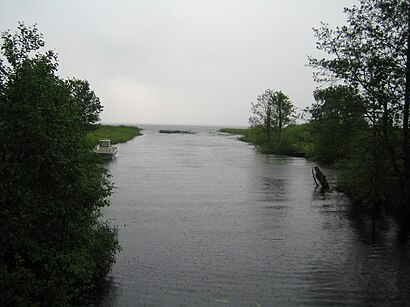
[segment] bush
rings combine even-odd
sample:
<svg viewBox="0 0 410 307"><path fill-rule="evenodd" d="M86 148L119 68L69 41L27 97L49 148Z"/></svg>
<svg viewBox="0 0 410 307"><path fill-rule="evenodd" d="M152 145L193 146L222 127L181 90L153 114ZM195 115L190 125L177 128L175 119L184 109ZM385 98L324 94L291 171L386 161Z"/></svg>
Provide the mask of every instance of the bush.
<svg viewBox="0 0 410 307"><path fill-rule="evenodd" d="M225 128L218 130L221 132L233 134L242 135L241 140L255 145L261 153L268 154L272 154L293 155L298 153L302 153L308 156L312 154L314 146L312 132L312 124L302 124L300 125L292 124L282 130L281 142L273 141L267 144L266 139L266 133L262 126L258 126L244 129L230 128ZM272 135L274 135L274 131L272 129Z"/></svg>
<svg viewBox="0 0 410 307"><path fill-rule="evenodd" d="M7 32L3 34L2 53L8 61L8 67L0 61L0 186L0 306L64 306L80 302L108 272L114 260L114 255L119 248L115 230L100 220L100 208L109 204L108 199L112 189L106 170L92 151L82 141L85 135L94 125L102 108L97 97L88 88L86 81L73 80L66 82L55 75L57 65L56 58L51 51L41 54L37 50L45 44L36 28L28 28L20 24L18 33L13 36ZM86 95L81 97L73 87L86 89Z"/></svg>

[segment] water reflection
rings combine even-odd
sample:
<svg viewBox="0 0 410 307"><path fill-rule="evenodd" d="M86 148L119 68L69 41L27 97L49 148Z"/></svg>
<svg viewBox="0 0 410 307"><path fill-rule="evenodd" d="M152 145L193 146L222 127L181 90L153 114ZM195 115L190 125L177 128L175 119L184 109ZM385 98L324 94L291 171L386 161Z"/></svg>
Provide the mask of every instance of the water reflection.
<svg viewBox="0 0 410 307"><path fill-rule="evenodd" d="M398 243L401 245L405 246L406 248L409 247L410 233L410 225L409 218L407 217L398 217L399 228L398 233Z"/></svg>
<svg viewBox="0 0 410 307"><path fill-rule="evenodd" d="M267 202L275 202L284 201L288 199L288 194L286 188L286 183L284 179L272 177L262 177L261 180L261 187L258 189L261 195L263 200Z"/></svg>
<svg viewBox="0 0 410 307"><path fill-rule="evenodd" d="M194 135L163 136L148 128L144 136L121 147L121 156L109 166L117 189L112 199L112 206L105 210L105 216L119 226L119 238L123 248L112 271L113 286L103 302L104 306L227 306L318 305L382 305L391 302L404 305L409 298L410 282L408 250L405 240L398 240L399 229L392 219L383 220L374 227L370 220L352 213L345 196L333 190L323 194L317 192L311 175L312 164L304 159L261 155L244 143L203 130ZM408 239L408 230L399 235Z"/></svg>

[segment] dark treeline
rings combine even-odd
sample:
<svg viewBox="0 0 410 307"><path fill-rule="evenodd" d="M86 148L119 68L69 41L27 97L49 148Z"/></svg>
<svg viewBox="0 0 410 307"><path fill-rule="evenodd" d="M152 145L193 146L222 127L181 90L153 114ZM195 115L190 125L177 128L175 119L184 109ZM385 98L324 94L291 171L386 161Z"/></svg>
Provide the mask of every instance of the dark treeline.
<svg viewBox="0 0 410 307"><path fill-rule="evenodd" d="M332 29L326 24L315 30L318 49L327 53L328 57L320 59L310 58L309 65L316 69L315 78L322 86L315 91L315 102L310 109L315 135L318 157L322 160L335 165L340 171L339 186L357 202L372 204L377 209L383 206L410 211L410 177L409 112L410 55L409 50L410 34L409 29L410 17L410 7L408 0L361 0L358 6L345 10L348 25Z"/></svg>
<svg viewBox="0 0 410 307"><path fill-rule="evenodd" d="M85 304L90 294L108 273L115 259L115 254L119 247L116 236L116 230L102 220L100 208L109 204L108 198L112 188L106 169L85 141L85 135L96 127L102 107L98 98L91 89L87 81L74 79L64 80L56 75L57 65L56 55L51 51L41 52L44 42L36 27L30 28L21 23L16 34L3 33L0 62L0 306L62 306Z"/></svg>
<svg viewBox="0 0 410 307"><path fill-rule="evenodd" d="M294 107L285 93L268 90L257 97L257 101L252 103L249 129L238 132L244 135L242 139L257 145L262 152L281 154L305 154L309 157L335 167L339 173L338 188L350 195L354 202L366 205L376 210L387 208L409 213L410 209L410 158L409 135L409 98L410 76L409 32L410 12L409 2L405 0L361 0L358 6L345 10L347 17L347 25L333 29L325 24L315 31L318 49L328 54L323 59L309 58L309 65L315 69L314 79L321 84L314 93L315 103L305 110L310 116L309 123L302 125L294 125Z"/></svg>

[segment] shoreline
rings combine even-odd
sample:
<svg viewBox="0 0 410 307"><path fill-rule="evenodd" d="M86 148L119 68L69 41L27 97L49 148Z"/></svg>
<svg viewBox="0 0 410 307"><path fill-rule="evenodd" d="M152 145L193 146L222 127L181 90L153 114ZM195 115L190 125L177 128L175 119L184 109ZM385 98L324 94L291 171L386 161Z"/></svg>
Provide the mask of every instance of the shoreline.
<svg viewBox="0 0 410 307"><path fill-rule="evenodd" d="M112 145L121 143L125 143L133 139L141 134L142 129L138 127L129 125L99 125L96 129L86 134L85 138L85 142L91 146L95 146L100 139L110 139Z"/></svg>

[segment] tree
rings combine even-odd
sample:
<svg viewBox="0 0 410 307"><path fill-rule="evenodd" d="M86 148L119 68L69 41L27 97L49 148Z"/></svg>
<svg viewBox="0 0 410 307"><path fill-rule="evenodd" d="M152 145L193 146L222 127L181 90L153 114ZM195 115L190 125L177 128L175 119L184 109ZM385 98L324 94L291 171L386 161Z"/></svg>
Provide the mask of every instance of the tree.
<svg viewBox="0 0 410 307"><path fill-rule="evenodd" d="M364 130L368 131L368 126L364 118L364 110L362 106L361 98L353 88L339 85L323 89L317 89L314 93L314 97L316 101L309 110L312 116L311 121L316 136L315 145L315 154L318 159L329 164L333 164L340 160L348 158L351 155L352 145L357 134Z"/></svg>
<svg viewBox="0 0 410 307"><path fill-rule="evenodd" d="M277 91L273 94L272 98L274 110L273 114L273 118L274 126L277 132L277 140L279 144L281 140L282 129L289 124L293 122L294 109L293 105L288 96L287 96L281 91Z"/></svg>
<svg viewBox="0 0 410 307"><path fill-rule="evenodd" d="M264 127L267 138L266 140L268 144L271 143L271 131L273 130L276 136L276 141L280 144L282 129L287 125L292 122L294 110L293 105L288 96L287 96L281 91L274 91L268 88L263 94L258 95L256 103L251 102L251 111L253 114L249 119L250 127L256 127L260 126Z"/></svg>
<svg viewBox="0 0 410 307"><path fill-rule="evenodd" d="M309 58L309 64L316 69L315 79L320 82L342 82L356 90L362 98L362 104L369 123L373 130L374 160L376 161L377 144L381 144L388 155L388 161L399 183L401 192L404 200L403 204L410 208L410 160L409 135L408 130L410 73L409 38L410 7L408 0L360 0L360 7L345 8L347 16L347 26L330 29L328 25L322 24L321 28L315 30L318 49L327 53L331 57L319 59ZM395 136L399 128L402 136L399 145L395 141Z"/></svg>
<svg viewBox="0 0 410 307"><path fill-rule="evenodd" d="M74 100L78 103L78 107L81 109L81 113L83 117L82 121L82 125L84 125L84 129L89 130L93 130L96 126L99 120L99 115L103 108L100 102L100 100L90 88L90 84L85 80L81 80L73 78L66 81L66 83L70 90L71 96L76 99Z"/></svg>
<svg viewBox="0 0 410 307"><path fill-rule="evenodd" d="M114 229L101 220L100 208L109 204L108 198L112 188L105 168L91 150L85 146L83 140L86 132L99 118L98 114L101 109L99 101L95 96L77 94L72 83L61 79L55 73L57 69L57 57L51 50L41 54L40 49L45 44L41 35L35 26L31 28L20 23L17 34L2 33L3 44L0 52L4 57L0 63L0 243L0 305L11 306L43 305L58 306L77 303L106 275L114 261L114 256L119 247ZM89 88L85 88L84 93L91 94ZM74 85L85 85L83 81Z"/></svg>

